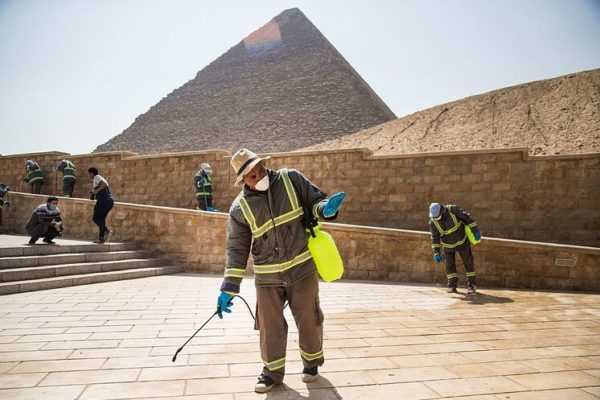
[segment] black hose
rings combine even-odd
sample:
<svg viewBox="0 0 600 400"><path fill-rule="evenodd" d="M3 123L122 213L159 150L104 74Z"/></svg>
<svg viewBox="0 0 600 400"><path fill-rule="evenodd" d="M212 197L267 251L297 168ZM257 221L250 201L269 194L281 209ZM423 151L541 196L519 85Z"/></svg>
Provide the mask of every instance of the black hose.
<svg viewBox="0 0 600 400"><path fill-rule="evenodd" d="M195 333L176 351L172 359L172 363L176 361L177 356L181 351L196 335L202 329L207 325L214 316L221 313L220 307L218 305L217 308L214 312L204 323L201 327L197 329ZM245 299L239 295L235 294L232 299L236 297L240 298L244 302L247 307L250 314L255 321L256 319L249 305Z"/></svg>

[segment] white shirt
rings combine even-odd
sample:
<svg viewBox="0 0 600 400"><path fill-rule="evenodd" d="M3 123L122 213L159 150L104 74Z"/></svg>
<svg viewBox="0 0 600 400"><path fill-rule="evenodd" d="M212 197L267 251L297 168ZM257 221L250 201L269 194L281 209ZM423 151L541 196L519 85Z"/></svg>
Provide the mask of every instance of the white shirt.
<svg viewBox="0 0 600 400"><path fill-rule="evenodd" d="M95 189L99 186L101 182L104 182L108 188L108 185L109 187L107 180L103 177L100 175L96 175L93 179L93 188Z"/></svg>

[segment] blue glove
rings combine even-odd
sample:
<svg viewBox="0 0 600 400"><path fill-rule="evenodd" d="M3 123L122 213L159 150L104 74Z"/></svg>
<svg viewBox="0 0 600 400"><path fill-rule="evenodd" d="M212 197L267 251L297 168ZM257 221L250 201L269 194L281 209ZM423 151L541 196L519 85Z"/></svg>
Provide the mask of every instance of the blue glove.
<svg viewBox="0 0 600 400"><path fill-rule="evenodd" d="M474 230L473 235L475 239L475 240L479 241L481 238L481 232L479 231L475 231Z"/></svg>
<svg viewBox="0 0 600 400"><path fill-rule="evenodd" d="M206 211L215 211L215 208L208 206L206 209Z"/></svg>
<svg viewBox="0 0 600 400"><path fill-rule="evenodd" d="M434 259L436 263L440 263L443 259L443 256L440 254L435 254L434 257Z"/></svg>
<svg viewBox="0 0 600 400"><path fill-rule="evenodd" d="M232 312L229 308L234 304L230 301L233 297L233 295L223 291L222 290L218 298L217 305L217 310L219 318L222 319L223 317L222 312L230 313Z"/></svg>
<svg viewBox="0 0 600 400"><path fill-rule="evenodd" d="M334 216L338 210L346 196L344 192L340 192L333 195L328 199L326 204L323 210L323 215L328 218Z"/></svg>

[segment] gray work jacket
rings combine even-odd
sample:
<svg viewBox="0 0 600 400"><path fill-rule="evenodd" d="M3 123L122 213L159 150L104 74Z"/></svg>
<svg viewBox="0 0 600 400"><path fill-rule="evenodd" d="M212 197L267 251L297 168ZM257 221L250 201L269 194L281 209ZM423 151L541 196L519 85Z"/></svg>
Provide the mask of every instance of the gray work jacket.
<svg viewBox="0 0 600 400"><path fill-rule="evenodd" d="M324 218L322 211L326 203L326 194L313 184L297 170L282 169L277 171L267 170L270 182L268 190L263 192L254 190L245 185L240 193L233 202L229 211L229 219L226 244L227 260L224 279L221 290L238 294L251 251L253 257L256 286L285 286L290 285L315 272L316 267L308 250L308 235L303 224L304 208L313 217L332 220L338 217Z"/></svg>

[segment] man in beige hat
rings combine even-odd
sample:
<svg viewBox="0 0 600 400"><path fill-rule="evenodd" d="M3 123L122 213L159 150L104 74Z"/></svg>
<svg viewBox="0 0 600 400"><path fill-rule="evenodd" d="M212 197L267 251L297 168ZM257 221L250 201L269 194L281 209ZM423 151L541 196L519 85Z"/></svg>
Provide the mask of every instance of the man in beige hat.
<svg viewBox="0 0 600 400"><path fill-rule="evenodd" d="M257 301L256 328L260 333L260 349L264 366L255 386L255 391L261 393L267 392L284 380L288 326L283 314L284 304L288 302L299 332L299 346L303 364L302 379L305 383L318 379L318 367L324 364L323 345L323 314L319 305L317 269L307 246L308 242L305 225L316 218L331 220L335 219L345 194L340 192L327 199L327 195L313 184L297 170L289 169L272 170L265 167L264 162L268 157L262 158L248 149L239 149L229 162L236 174L235 185L243 184L243 189L231 205L227 237L227 260L224 279L218 301L219 315L222 319L222 312L231 313L232 297L239 292L250 252L253 256Z"/></svg>

